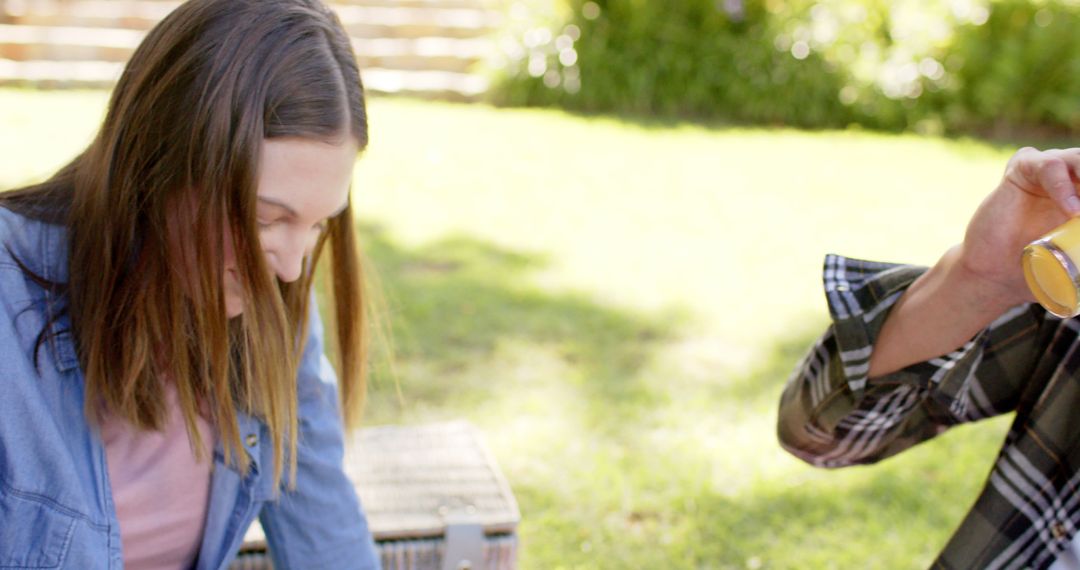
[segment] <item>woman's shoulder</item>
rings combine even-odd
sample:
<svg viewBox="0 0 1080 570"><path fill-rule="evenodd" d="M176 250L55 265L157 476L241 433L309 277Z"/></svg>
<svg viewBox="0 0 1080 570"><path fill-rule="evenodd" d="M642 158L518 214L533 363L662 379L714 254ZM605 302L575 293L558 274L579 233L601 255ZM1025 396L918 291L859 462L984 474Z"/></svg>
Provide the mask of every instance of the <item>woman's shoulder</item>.
<svg viewBox="0 0 1080 570"><path fill-rule="evenodd" d="M0 239L6 240L10 234L25 226L28 223L32 221L25 216L14 211L0 200Z"/></svg>
<svg viewBox="0 0 1080 570"><path fill-rule="evenodd" d="M66 255L67 251L66 228L34 219L0 204L0 289L7 282L6 275L13 269L24 274L28 270L45 279L53 281L66 277Z"/></svg>
<svg viewBox="0 0 1080 570"><path fill-rule="evenodd" d="M51 326L52 313L61 305L58 291L53 285L63 284L66 279L66 232L63 227L52 225L12 211L0 205L0 362L0 367L8 372L0 376L13 376L12 370L18 368L24 373L15 376L33 377L34 366L26 367L27 362L34 363L36 358L36 340L45 328ZM25 358L28 349L35 356L29 360Z"/></svg>

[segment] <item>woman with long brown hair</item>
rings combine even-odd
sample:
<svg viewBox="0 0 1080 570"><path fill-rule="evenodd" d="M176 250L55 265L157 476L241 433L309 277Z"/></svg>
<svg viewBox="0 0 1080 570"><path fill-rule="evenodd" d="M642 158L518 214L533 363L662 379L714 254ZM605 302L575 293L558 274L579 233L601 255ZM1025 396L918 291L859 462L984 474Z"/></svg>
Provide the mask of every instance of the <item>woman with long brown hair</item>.
<svg viewBox="0 0 1080 570"><path fill-rule="evenodd" d="M102 128L86 150L46 181L0 195L0 433L0 568L222 568L228 565L252 520L260 516L277 568L378 568L374 546L355 492L342 472L342 424L356 418L364 395L365 311L349 195L353 161L368 141L363 91L350 42L336 17L316 0L188 0L150 31L128 63L111 98ZM339 376L323 356L323 328L311 294L315 266L327 246Z"/></svg>

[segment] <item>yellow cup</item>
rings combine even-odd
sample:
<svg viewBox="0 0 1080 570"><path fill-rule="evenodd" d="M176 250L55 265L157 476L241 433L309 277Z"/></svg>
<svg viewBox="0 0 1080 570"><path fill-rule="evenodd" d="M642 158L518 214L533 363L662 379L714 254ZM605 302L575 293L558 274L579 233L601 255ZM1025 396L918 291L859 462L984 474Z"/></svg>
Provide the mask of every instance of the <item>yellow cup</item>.
<svg viewBox="0 0 1080 570"><path fill-rule="evenodd" d="M1059 317L1070 318L1080 314L1080 271L1077 266L1080 261L1080 218L1073 218L1025 247L1022 256L1022 265L1026 283L1040 304L1049 312Z"/></svg>

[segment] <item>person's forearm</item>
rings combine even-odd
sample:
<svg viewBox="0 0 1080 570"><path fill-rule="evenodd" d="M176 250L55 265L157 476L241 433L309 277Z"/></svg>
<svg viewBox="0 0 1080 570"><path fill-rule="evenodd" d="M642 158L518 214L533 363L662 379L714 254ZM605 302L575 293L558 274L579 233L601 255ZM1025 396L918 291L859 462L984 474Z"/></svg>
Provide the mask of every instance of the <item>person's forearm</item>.
<svg viewBox="0 0 1080 570"><path fill-rule="evenodd" d="M959 245L950 250L925 274L915 281L891 310L876 342L870 361L869 377L880 376L947 353L960 347L1012 306L1019 303L1005 296L1001 288L978 278L966 270L960 261L961 249Z"/></svg>

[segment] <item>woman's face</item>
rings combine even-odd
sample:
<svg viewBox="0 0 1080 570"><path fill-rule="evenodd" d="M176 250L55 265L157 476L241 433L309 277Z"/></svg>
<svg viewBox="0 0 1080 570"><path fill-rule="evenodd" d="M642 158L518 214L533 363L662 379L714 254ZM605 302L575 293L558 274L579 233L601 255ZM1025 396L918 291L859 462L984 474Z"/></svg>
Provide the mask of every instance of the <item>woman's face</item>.
<svg viewBox="0 0 1080 570"><path fill-rule="evenodd" d="M353 168L358 149L358 143L350 137L341 143L333 144L311 139L293 138L265 139L262 145L261 165L258 175L257 202L256 214L261 248L268 266L277 278L284 282L293 282L301 276L305 258L312 250L329 219L342 212L347 205ZM225 302L228 318L242 314L244 306L243 290L239 282L231 239L227 239L225 251Z"/></svg>

